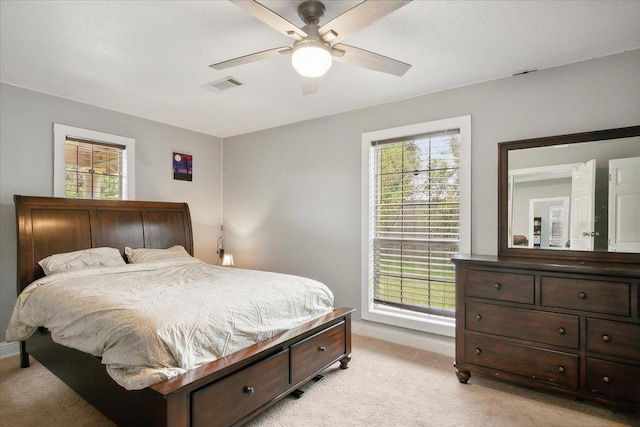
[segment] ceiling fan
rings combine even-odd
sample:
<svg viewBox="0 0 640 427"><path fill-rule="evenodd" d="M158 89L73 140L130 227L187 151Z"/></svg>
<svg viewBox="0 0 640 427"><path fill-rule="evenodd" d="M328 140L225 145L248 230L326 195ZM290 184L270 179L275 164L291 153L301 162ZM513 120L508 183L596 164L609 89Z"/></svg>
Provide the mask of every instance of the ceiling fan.
<svg viewBox="0 0 640 427"><path fill-rule="evenodd" d="M281 33L296 40L292 46L283 46L212 64L211 68L220 70L282 55L292 55L292 66L302 77L303 95L314 93L317 89L317 82L315 78L324 75L331 66L333 60L399 76L403 76L412 65L340 42L355 32L377 21L412 1L410 0L395 0L391 1L365 0L322 26L318 25L326 9L322 2L314 0L305 1L298 6L297 11L305 26L300 28L258 2L253 0L229 0L233 3Z"/></svg>

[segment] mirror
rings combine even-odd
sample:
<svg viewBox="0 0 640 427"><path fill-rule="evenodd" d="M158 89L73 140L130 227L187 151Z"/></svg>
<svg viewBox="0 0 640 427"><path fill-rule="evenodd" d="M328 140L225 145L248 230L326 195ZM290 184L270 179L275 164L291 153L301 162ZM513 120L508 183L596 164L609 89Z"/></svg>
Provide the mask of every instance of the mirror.
<svg viewBox="0 0 640 427"><path fill-rule="evenodd" d="M624 261L630 259L640 261L640 242L640 126L499 143L499 255Z"/></svg>

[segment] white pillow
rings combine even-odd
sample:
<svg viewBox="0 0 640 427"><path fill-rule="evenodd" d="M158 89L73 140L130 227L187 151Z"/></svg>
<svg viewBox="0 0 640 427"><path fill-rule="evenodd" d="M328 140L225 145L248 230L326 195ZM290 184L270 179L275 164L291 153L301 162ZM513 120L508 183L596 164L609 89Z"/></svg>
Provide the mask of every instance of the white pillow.
<svg viewBox="0 0 640 427"><path fill-rule="evenodd" d="M142 263L171 260L183 258L192 258L182 245L177 245L170 248L164 249L153 249L143 248L133 249L129 247L125 247L125 253L130 263Z"/></svg>
<svg viewBox="0 0 640 427"><path fill-rule="evenodd" d="M126 264L119 250L115 248L105 247L94 248L58 254L54 254L39 261L39 265L43 268L45 275L49 275L56 272L68 270L73 270L88 267L102 266L105 267L126 265Z"/></svg>

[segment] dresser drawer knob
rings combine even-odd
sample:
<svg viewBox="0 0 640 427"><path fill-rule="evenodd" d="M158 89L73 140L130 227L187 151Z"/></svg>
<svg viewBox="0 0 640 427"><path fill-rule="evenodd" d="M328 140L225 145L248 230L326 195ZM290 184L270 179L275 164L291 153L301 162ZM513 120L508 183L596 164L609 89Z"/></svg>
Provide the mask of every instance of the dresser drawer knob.
<svg viewBox="0 0 640 427"><path fill-rule="evenodd" d="M611 381L610 377L606 376L605 375L602 379L603 382L607 383L611 383Z"/></svg>
<svg viewBox="0 0 640 427"><path fill-rule="evenodd" d="M602 336L602 341L606 342L610 342L611 341L611 337L610 336L605 334L605 335Z"/></svg>
<svg viewBox="0 0 640 427"><path fill-rule="evenodd" d="M480 314L476 314L475 318L478 322L479 321L482 319L482 315Z"/></svg>
<svg viewBox="0 0 640 427"><path fill-rule="evenodd" d="M496 290L500 290L501 289L501 285L500 283L495 283L493 286Z"/></svg>
<svg viewBox="0 0 640 427"><path fill-rule="evenodd" d="M480 348L476 348L475 351L476 354L479 355L481 354L482 350Z"/></svg>
<svg viewBox="0 0 640 427"><path fill-rule="evenodd" d="M587 294L584 292L580 292L579 291L578 296L581 299L585 299L587 298Z"/></svg>
<svg viewBox="0 0 640 427"><path fill-rule="evenodd" d="M566 332L565 328L560 327L559 329L558 327L558 333L561 335L565 335L566 333Z"/></svg>
<svg viewBox="0 0 640 427"><path fill-rule="evenodd" d="M253 387L247 386L245 386L243 392L246 393L248 395L253 395L255 391Z"/></svg>
<svg viewBox="0 0 640 427"><path fill-rule="evenodd" d="M558 372L561 373L565 373L566 371L565 367L560 365L559 367L558 365Z"/></svg>
<svg viewBox="0 0 640 427"><path fill-rule="evenodd" d="M326 347L324 346L320 346L318 349L318 351L323 352L327 351L326 350Z"/></svg>

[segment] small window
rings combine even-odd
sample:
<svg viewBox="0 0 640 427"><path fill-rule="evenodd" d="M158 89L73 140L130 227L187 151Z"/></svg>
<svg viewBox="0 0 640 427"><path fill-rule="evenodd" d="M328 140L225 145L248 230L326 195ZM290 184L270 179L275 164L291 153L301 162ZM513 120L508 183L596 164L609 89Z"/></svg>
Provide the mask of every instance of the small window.
<svg viewBox="0 0 640 427"><path fill-rule="evenodd" d="M112 145L71 138L67 138L65 144L65 197L70 198L98 199L103 200L111 199L122 200L127 199L126 147L119 145Z"/></svg>
<svg viewBox="0 0 640 427"><path fill-rule="evenodd" d="M122 200L133 199L134 154L135 140L128 138L67 126L54 124L54 195L58 197L109 200L109 199Z"/></svg>

